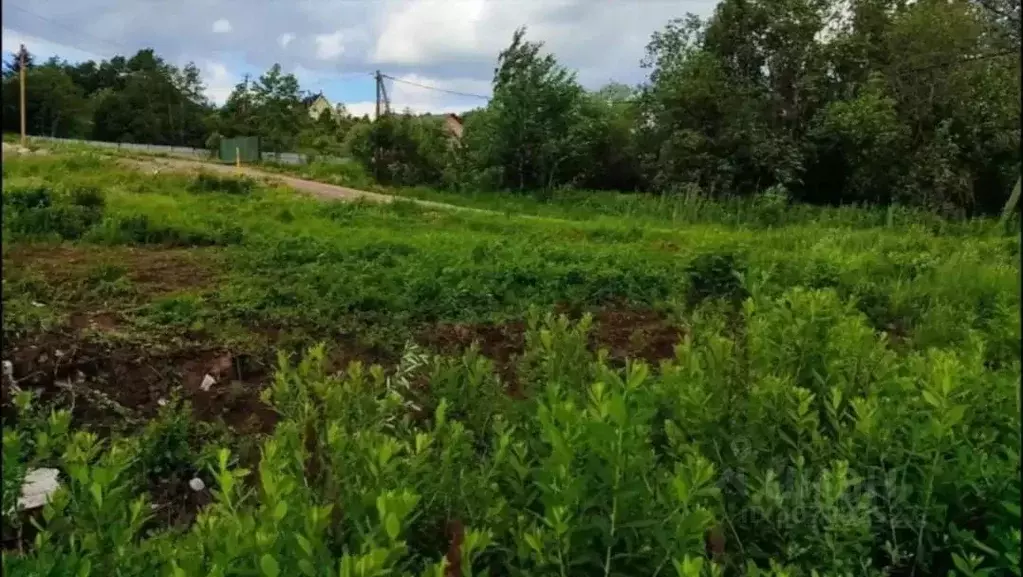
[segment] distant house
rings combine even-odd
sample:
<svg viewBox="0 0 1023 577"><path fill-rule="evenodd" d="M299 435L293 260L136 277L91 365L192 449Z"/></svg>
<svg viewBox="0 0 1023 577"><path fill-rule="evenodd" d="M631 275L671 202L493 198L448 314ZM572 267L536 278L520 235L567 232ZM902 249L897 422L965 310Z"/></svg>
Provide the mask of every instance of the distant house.
<svg viewBox="0 0 1023 577"><path fill-rule="evenodd" d="M302 103L307 109L311 118L318 119L323 112L330 112L332 116L336 115L336 110L321 92L303 98Z"/></svg>
<svg viewBox="0 0 1023 577"><path fill-rule="evenodd" d="M450 113L444 116L444 126L450 137L454 138L456 140L461 140L464 130L463 118L456 114Z"/></svg>
<svg viewBox="0 0 1023 577"><path fill-rule="evenodd" d="M442 123L443 128L449 137L454 141L461 141L464 131L463 117L453 113L443 114L426 114L422 116L437 120Z"/></svg>

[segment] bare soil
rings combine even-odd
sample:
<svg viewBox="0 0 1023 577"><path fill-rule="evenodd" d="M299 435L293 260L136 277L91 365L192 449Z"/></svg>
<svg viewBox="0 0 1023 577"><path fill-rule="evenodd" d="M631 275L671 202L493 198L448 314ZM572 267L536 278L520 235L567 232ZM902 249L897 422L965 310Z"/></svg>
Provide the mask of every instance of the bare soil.
<svg viewBox="0 0 1023 577"><path fill-rule="evenodd" d="M607 349L611 362L622 365L626 358L642 359L652 364L674 357L674 348L682 339L685 329L675 325L664 315L651 309L633 308L623 305L617 305L594 313L594 324L589 337L589 347L592 351ZM441 353L458 354L477 342L481 353L494 361L498 370L511 392L517 391L515 363L525 350L525 335L527 328L525 321L515 321L509 323L493 324L440 323L419 334L418 342Z"/></svg>
<svg viewBox="0 0 1023 577"><path fill-rule="evenodd" d="M276 365L276 350L285 345L286 333L273 326L252 327L254 347L237 351L202 336L183 334L171 340L161 337L152 342L138 339L104 338L129 325L119 311L87 304L69 314L67 325L56 330L3 344L3 358L12 360L17 386L40 390L44 396L75 397L75 418L99 428L118 427L132 421L146 422L175 391L191 402L195 415L202 420L222 420L241 434L270 431L276 421L274 412L260 401L260 392L270 381ZM48 283L76 285L104 264L119 267L143 297L216 286L223 263L215 249L194 250L118 247L18 245L4 252L6 269L37 274ZM625 358L641 358L653 364L671 357L684 331L659 312L618 303L595 312L589 343L591 350L607 349L612 362L623 363ZM525 349L526 322L521 320L498 324L438 323L420 332L417 341L433 351L456 355L477 341L482 354L493 360L511 395L517 391L516 362ZM325 368L330 372L343 370L355 359L367 364L392 360L386 352L342 344L330 349ZM208 374L217 383L204 392L201 385ZM559 306L558 310L575 318L582 312Z"/></svg>
<svg viewBox="0 0 1023 577"><path fill-rule="evenodd" d="M239 432L264 432L272 429L276 415L259 400L259 393L270 378L271 368L265 360L217 348L187 347L166 351L138 345L115 344L93 341L73 332L42 335L29 342L18 343L4 351L4 357L12 361L16 386L23 389L38 390L44 399L60 395L74 397L74 418L103 430L151 419L179 387L183 397L191 402L195 415L202 420L221 420ZM218 382L204 392L200 385L208 373Z"/></svg>

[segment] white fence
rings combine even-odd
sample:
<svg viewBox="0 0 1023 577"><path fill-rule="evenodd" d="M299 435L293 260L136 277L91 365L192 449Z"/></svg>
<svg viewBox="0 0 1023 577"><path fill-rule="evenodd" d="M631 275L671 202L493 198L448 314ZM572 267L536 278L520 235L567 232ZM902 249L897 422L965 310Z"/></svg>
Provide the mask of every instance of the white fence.
<svg viewBox="0 0 1023 577"><path fill-rule="evenodd" d="M160 153L185 156L196 158L208 159L211 155L210 151L206 149L178 146L154 145L149 144L121 143L49 137L43 136L30 136L34 140L39 140L106 148L153 153Z"/></svg>
<svg viewBox="0 0 1023 577"><path fill-rule="evenodd" d="M212 155L208 149L176 146L128 143L120 143L73 139L58 138L42 136L31 136L32 139L115 149L153 153L160 153L202 159L209 159ZM275 162L283 164L299 165L308 164L308 156L300 153L288 152L275 153L271 152L261 152L261 159L266 162ZM318 156L317 159L324 162L344 162L344 159Z"/></svg>

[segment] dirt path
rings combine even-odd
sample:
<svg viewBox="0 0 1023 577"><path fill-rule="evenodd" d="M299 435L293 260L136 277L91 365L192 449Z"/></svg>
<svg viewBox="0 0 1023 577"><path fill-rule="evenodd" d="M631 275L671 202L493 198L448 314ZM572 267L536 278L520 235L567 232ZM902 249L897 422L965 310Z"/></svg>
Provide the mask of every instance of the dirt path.
<svg viewBox="0 0 1023 577"><path fill-rule="evenodd" d="M240 167L181 158L154 157L144 160L136 158L124 159L134 167L146 170L163 169L182 171L198 171L202 170L232 175L241 174L255 178L278 182L299 191L305 192L324 199L349 201L363 199L374 202L387 203L399 200L434 209L460 211L492 215L505 215L505 213L497 211L366 191L303 179L244 166ZM522 213L516 213L514 217L528 220L574 226L580 225L582 221ZM658 227L648 227L648 232L675 233L674 229Z"/></svg>
<svg viewBox="0 0 1023 577"><path fill-rule="evenodd" d="M255 178L266 179L279 182L294 189L327 199L348 201L362 199L374 202L388 203L397 200L404 200L427 207L451 210L461 210L485 213L491 213L492 211L415 199L399 197L366 191L303 179L243 166L241 167L175 158L154 158L149 160L131 159L131 164L142 169L202 170L233 175L241 174Z"/></svg>

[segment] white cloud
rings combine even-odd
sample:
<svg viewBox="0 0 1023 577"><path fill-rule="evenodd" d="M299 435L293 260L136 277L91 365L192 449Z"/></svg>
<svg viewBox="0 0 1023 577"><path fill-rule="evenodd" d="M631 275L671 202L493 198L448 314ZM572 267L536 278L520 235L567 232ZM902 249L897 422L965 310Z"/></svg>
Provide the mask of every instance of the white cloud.
<svg viewBox="0 0 1023 577"><path fill-rule="evenodd" d="M112 2L108 0L48 0L31 4L34 15L16 11L4 11L4 48L16 50L15 33L33 38L25 45L42 60L54 53L70 60L109 58L115 54L130 55L140 48L153 47L157 54L176 65L211 60L227 64L230 72L239 76L243 69L264 70L277 61L288 71L303 65L311 77L324 76L323 87L330 92L340 73L360 73L377 68L397 77L413 74L452 88L461 78L488 84L499 52L507 46L516 27L528 26L527 39L540 41L588 87L595 88L611 79L631 84L642 81L646 74L638 65L651 34L688 11L708 16L717 0L645 0L638 2L575 0L303 0L296 2L258 2L239 10L237 0L181 0L177 2ZM441 94L431 97L394 93L395 106L460 106L460 97ZM231 32L211 34L212 19L231 16L215 26ZM81 32L69 37L68 28Z"/></svg>
<svg viewBox="0 0 1023 577"><path fill-rule="evenodd" d="M211 61L205 61L201 68L204 83L206 86L206 94L212 101L218 105L224 104L239 81L238 77L231 73L225 65L219 62Z"/></svg>
<svg viewBox="0 0 1023 577"><path fill-rule="evenodd" d="M344 52L344 43L343 45L344 33L342 30L338 30L330 34L321 34L315 35L314 39L316 46L316 57L321 60L334 60Z"/></svg>
<svg viewBox="0 0 1023 577"><path fill-rule="evenodd" d="M481 48L490 39L483 25L488 7L483 0L450 0L443 2L431 2L427 0L412 0L404 3L392 5L383 14L383 23L372 54L373 62L415 65L434 61L441 58L471 54Z"/></svg>
<svg viewBox="0 0 1023 577"><path fill-rule="evenodd" d="M232 26L230 22L226 19L219 19L213 23L212 28L212 32L219 34L230 33L232 30Z"/></svg>

